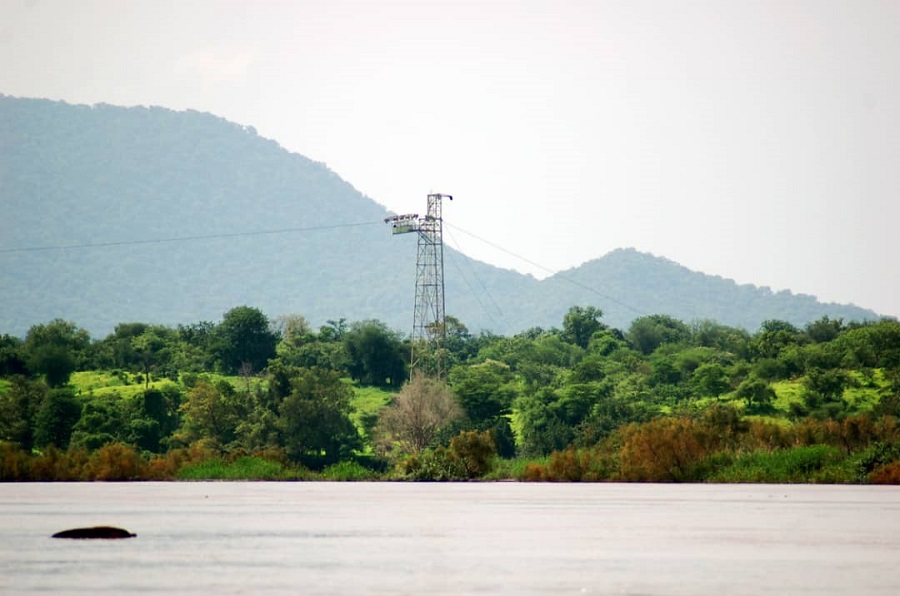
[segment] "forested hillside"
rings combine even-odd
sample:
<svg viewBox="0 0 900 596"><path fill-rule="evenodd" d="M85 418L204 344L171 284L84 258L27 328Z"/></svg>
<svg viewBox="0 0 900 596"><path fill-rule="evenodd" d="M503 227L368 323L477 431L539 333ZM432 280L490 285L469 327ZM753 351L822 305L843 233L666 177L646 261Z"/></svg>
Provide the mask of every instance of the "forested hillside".
<svg viewBox="0 0 900 596"><path fill-rule="evenodd" d="M58 318L74 321L97 337L109 333L120 322L137 321L167 325L215 320L235 305L252 304L271 317L299 313L317 326L336 316L354 320L377 319L401 331L411 326L416 241L412 236L392 238L382 221L387 209L360 193L323 164L289 152L247 128L208 114L159 108L69 105L65 103L0 96L0 305L0 332L22 337L31 326ZM847 320L873 320L877 314L858 307L820 304L813 297L771 292L690 271L667 260L630 250L619 251L542 281L475 261L448 248L446 254L447 310L472 329L506 333L557 325L570 305L601 306L609 324L623 328L640 315L667 314L683 320L711 319L753 331L766 319L782 319L798 326L825 316ZM531 258L541 260L538 246Z"/></svg>

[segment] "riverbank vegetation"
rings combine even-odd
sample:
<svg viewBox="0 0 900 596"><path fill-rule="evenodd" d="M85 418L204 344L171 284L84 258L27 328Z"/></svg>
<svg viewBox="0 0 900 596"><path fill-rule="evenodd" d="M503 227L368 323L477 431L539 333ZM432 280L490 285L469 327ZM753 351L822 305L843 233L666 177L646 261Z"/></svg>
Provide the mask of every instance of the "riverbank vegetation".
<svg viewBox="0 0 900 596"><path fill-rule="evenodd" d="M408 372L409 339L378 321L330 321L315 331L302 316L270 318L254 307L240 306L225 313L221 321L171 327L124 322L105 338L94 339L74 322L56 320L32 327L24 338L0 335L0 481L153 480L447 480L900 483L900 323L893 320L859 323L823 318L799 328L780 320L767 321L754 333L708 321L683 322L665 315L640 316L625 331L608 327L597 307L571 307L558 328L535 328L511 337L470 333L463 323L448 316L443 380Z"/></svg>

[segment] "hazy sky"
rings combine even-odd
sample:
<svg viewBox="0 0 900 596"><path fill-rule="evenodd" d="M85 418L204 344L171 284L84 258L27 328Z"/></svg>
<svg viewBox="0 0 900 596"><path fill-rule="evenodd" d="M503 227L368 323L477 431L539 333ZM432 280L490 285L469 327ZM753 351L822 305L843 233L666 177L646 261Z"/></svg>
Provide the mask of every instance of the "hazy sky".
<svg viewBox="0 0 900 596"><path fill-rule="evenodd" d="M543 277L601 256L618 247L632 247L671 259L696 270L754 284L812 294L825 301L848 302L900 316L900 267L896 264L900 202L900 2L855 0L509 1L240 1L4 0L0 5L0 94L90 103L161 106L210 112L256 129L286 148L325 163L362 192L397 213L423 212L428 191L454 194L455 200L444 205L446 242L481 260ZM508 253L473 238L467 232L505 249Z"/></svg>

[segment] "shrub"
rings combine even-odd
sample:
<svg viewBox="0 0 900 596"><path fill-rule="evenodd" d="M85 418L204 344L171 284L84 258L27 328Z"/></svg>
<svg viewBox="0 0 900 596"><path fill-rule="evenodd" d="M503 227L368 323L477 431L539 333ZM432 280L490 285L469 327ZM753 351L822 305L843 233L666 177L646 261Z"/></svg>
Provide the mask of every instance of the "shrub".
<svg viewBox="0 0 900 596"><path fill-rule="evenodd" d="M614 473L615 468L608 457L595 450L570 447L565 450L551 453L550 462L543 479L553 481L576 482L584 481L593 482L609 479Z"/></svg>
<svg viewBox="0 0 900 596"><path fill-rule="evenodd" d="M464 431L452 439L450 443L450 450L452 454L461 464L465 472L465 477L471 479L483 476L490 471L496 454L496 447L490 431Z"/></svg>
<svg viewBox="0 0 900 596"><path fill-rule="evenodd" d="M372 470L354 461L343 461L327 467L321 472L321 478L325 480L336 481L351 481L374 480L378 478L378 474Z"/></svg>
<svg viewBox="0 0 900 596"><path fill-rule="evenodd" d="M88 457L87 452L79 448L75 448L65 451L58 450L54 445L50 445L42 453L31 460L31 479L35 481L71 481L84 480Z"/></svg>
<svg viewBox="0 0 900 596"><path fill-rule="evenodd" d="M209 459L183 466L178 473L178 478L184 480L294 480L306 478L307 474L302 468L289 468L275 461L259 457L245 455L238 457L232 461L219 458Z"/></svg>
<svg viewBox="0 0 900 596"><path fill-rule="evenodd" d="M29 455L18 445L14 443L4 442L0 442L0 482L12 482L29 480L31 472L30 459Z"/></svg>
<svg viewBox="0 0 900 596"><path fill-rule="evenodd" d="M900 461L894 461L875 470L869 475L868 479L873 484L885 484L896 485L900 484Z"/></svg>
<svg viewBox="0 0 900 596"><path fill-rule="evenodd" d="M718 482L756 482L779 483L823 482L846 482L852 480L852 476L845 471L842 465L844 461L838 448L826 445L812 445L772 451L762 450L744 454L737 457L731 465L713 474L710 480Z"/></svg>
<svg viewBox="0 0 900 596"><path fill-rule="evenodd" d="M619 474L621 480L653 482L689 481L695 480L693 467L713 450L714 439L703 425L689 418L659 418L641 425L631 424L621 430L622 445L619 453L620 463Z"/></svg>
<svg viewBox="0 0 900 596"><path fill-rule="evenodd" d="M147 463L135 449L134 447L120 443L110 443L91 454L86 471L86 477L92 480L111 481L127 481L144 479L147 468Z"/></svg>
<svg viewBox="0 0 900 596"><path fill-rule="evenodd" d="M528 463L525 467L519 479L523 481L529 481L533 482L540 481L546 481L549 477L549 472L547 466L535 463Z"/></svg>

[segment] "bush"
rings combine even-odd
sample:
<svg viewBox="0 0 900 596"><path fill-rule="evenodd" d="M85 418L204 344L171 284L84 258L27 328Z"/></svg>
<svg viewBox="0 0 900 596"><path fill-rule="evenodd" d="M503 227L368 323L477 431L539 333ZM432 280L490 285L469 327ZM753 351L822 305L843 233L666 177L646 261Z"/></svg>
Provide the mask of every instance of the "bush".
<svg viewBox="0 0 900 596"><path fill-rule="evenodd" d="M450 450L452 454L461 464L465 472L465 478L476 478L486 475L491 469L496 453L496 447L490 431L464 431L452 439L450 443Z"/></svg>
<svg viewBox="0 0 900 596"><path fill-rule="evenodd" d="M77 481L85 479L84 474L88 459L87 451L77 448L64 451L57 449L54 445L50 445L42 453L31 460L31 480L38 481Z"/></svg>
<svg viewBox="0 0 900 596"><path fill-rule="evenodd" d="M308 475L303 468L289 468L278 462L259 457L245 455L230 461L219 458L205 460L200 462L186 465L179 470L177 477L182 480L294 480L305 479Z"/></svg>
<svg viewBox="0 0 900 596"><path fill-rule="evenodd" d="M411 480L428 481L443 481L460 480L466 478L466 471L464 466L452 452L443 446L439 446L433 450L427 450L417 455L408 456L400 465L400 471L403 477Z"/></svg>
<svg viewBox="0 0 900 596"><path fill-rule="evenodd" d="M826 445L812 445L772 451L762 450L749 453L738 456L731 465L713 474L708 480L716 482L756 482L779 483L836 482L852 482L852 474L847 471L847 467L839 449Z"/></svg>
<svg viewBox="0 0 900 596"><path fill-rule="evenodd" d="M519 479L523 481L528 481L532 482L541 481L545 481L549 479L549 472L547 466L545 465L534 463L528 463L525 467Z"/></svg>
<svg viewBox="0 0 900 596"><path fill-rule="evenodd" d="M640 425L631 424L621 430L622 447L619 452L620 464L618 479L628 481L663 482L698 481L694 468L696 464L715 450L716 437L711 434L706 426L689 418L659 418Z"/></svg>
<svg viewBox="0 0 900 596"><path fill-rule="evenodd" d="M581 481L592 482L607 480L615 473L615 466L609 456L605 456L597 451L589 449L577 449L570 447L563 451L551 453L550 462L545 478L546 480L557 481L577 482Z"/></svg>
<svg viewBox="0 0 900 596"><path fill-rule="evenodd" d="M900 461L894 461L875 470L867 477L872 484L885 484L896 485L900 484Z"/></svg>
<svg viewBox="0 0 900 596"><path fill-rule="evenodd" d="M376 480L379 475L374 471L354 461L343 461L327 467L320 473L323 480L336 481L353 481Z"/></svg>
<svg viewBox="0 0 900 596"><path fill-rule="evenodd" d="M110 481L127 481L144 479L147 471L147 463L141 456L134 447L120 443L110 443L91 454L86 469L86 477L91 480Z"/></svg>
<svg viewBox="0 0 900 596"><path fill-rule="evenodd" d="M0 442L0 482L12 482L29 480L31 472L30 459L29 454L22 449L17 444L6 442Z"/></svg>

